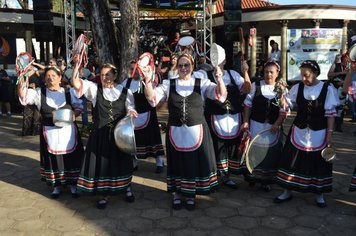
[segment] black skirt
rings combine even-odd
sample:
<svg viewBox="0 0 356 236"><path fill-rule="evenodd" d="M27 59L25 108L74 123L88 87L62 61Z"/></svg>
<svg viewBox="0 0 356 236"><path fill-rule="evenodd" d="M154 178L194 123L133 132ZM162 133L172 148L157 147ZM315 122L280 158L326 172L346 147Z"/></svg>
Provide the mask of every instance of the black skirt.
<svg viewBox="0 0 356 236"><path fill-rule="evenodd" d="M321 156L321 151L305 151L297 149L290 141L291 134L291 130L290 130L286 143L283 149L282 155L277 174L277 183L284 188L301 192L310 192L319 194L332 191L332 164L325 161Z"/></svg>
<svg viewBox="0 0 356 236"><path fill-rule="evenodd" d="M41 131L41 115L36 105L26 105L25 107L24 105L23 116L22 135L22 136L33 135L38 135Z"/></svg>
<svg viewBox="0 0 356 236"><path fill-rule="evenodd" d="M212 138L213 144L216 160L217 165L217 169L220 174L226 175L230 173L235 175L244 174L244 175L248 172L245 163L241 163L241 159L237 157L237 153L241 142L241 137L239 136L235 138L231 139L223 139L217 136L213 130L211 124L211 119L210 115L206 115L205 117L207 121Z"/></svg>
<svg viewBox="0 0 356 236"><path fill-rule="evenodd" d="M106 126L102 127L104 128L95 129L90 133L80 174L77 187L82 191L94 194L98 193L104 195L117 194L115 193L125 192L131 184L133 169L133 163L132 156L119 150L115 143L113 129Z"/></svg>
<svg viewBox="0 0 356 236"><path fill-rule="evenodd" d="M208 126L203 123L203 137L201 145L199 148L193 151L185 152L176 150L170 141L169 134L169 125L166 138L167 156L167 192L180 192L183 196L190 197L195 197L196 194L207 195L218 186L216 163L213 145Z"/></svg>
<svg viewBox="0 0 356 236"><path fill-rule="evenodd" d="M147 126L141 129L135 130L135 136L137 151L136 156L140 159L144 159L148 157L153 157L164 156L164 149L162 143L161 135L159 126L158 124L157 115L155 110L154 110L150 112L150 118L148 123Z"/></svg>

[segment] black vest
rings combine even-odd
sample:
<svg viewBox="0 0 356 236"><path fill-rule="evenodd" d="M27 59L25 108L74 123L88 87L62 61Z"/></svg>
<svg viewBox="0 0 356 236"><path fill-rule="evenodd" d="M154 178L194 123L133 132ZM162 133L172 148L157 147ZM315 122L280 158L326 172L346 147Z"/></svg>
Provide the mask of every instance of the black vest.
<svg viewBox="0 0 356 236"><path fill-rule="evenodd" d="M143 86L143 90L139 92L137 91L134 93L133 94L135 102L135 108L138 113L143 113L149 111L153 111L154 109L148 102L145 95L144 91L144 87ZM132 78L130 78L127 80L126 87L128 89L130 89L131 81L132 83Z"/></svg>
<svg viewBox="0 0 356 236"><path fill-rule="evenodd" d="M41 109L40 111L42 119L42 125L45 126L55 126L53 122L53 116L52 112L56 110L55 108L49 106L46 102L46 95L47 89L44 87L42 87L41 90ZM59 109L72 109L70 93L66 88L65 93L66 104L62 107Z"/></svg>
<svg viewBox="0 0 356 236"><path fill-rule="evenodd" d="M306 100L303 94L304 88L304 84L300 81L299 85L297 97L297 115L293 123L295 125L299 128L303 129L308 127L313 130L319 130L326 129L327 125L327 119L325 116L325 111L324 107L326 99L328 88L328 84L325 82L319 96L316 100Z"/></svg>
<svg viewBox="0 0 356 236"><path fill-rule="evenodd" d="M232 76L230 71L229 70L227 71L230 77L231 83L226 86L227 92L227 97L224 103L222 103L216 100L212 100L208 98L206 99L205 106L206 104L205 110L207 114L223 115L228 113L232 114L236 114L241 112L242 110L242 104L240 90ZM211 82L215 83L215 80L211 71L207 73L209 78Z"/></svg>
<svg viewBox="0 0 356 236"><path fill-rule="evenodd" d="M102 85L98 85L98 88L96 100L96 104L94 108L93 113L94 127L97 128L101 128L107 125L111 127L114 127L119 120L126 116L127 113L125 105L127 94L127 88L124 87L121 94L120 95L119 99L116 100L112 102L105 100L103 94L103 89Z"/></svg>
<svg viewBox="0 0 356 236"><path fill-rule="evenodd" d="M251 114L250 118L255 121L262 123L268 122L269 124L273 124L278 118L280 109L275 98L269 99L263 96L261 89L260 81L256 81L255 83L256 89L253 101L252 102Z"/></svg>
<svg viewBox="0 0 356 236"><path fill-rule="evenodd" d="M205 122L204 115L204 104L201 95L201 91L200 87L201 79L196 78L193 92L189 96L185 97L181 96L176 91L176 79L170 80L170 89L168 102L168 106L169 116L168 121L169 125L178 126L185 124L188 126L194 126L192 125L202 124Z"/></svg>

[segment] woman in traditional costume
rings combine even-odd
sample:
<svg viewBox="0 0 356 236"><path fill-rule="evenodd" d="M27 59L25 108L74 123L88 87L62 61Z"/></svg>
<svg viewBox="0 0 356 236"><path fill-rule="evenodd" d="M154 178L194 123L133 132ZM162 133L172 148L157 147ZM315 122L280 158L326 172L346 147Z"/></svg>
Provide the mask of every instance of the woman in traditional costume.
<svg viewBox="0 0 356 236"><path fill-rule="evenodd" d="M53 116L52 112L61 109L73 109L76 116L80 115L83 107L81 101L75 97L73 89L67 90L60 86L61 80L61 70L55 66L45 67L45 87L39 87L35 89L29 89L24 86L25 80L21 78L19 83L18 90L20 101L22 105L36 105L42 116L40 139L40 156L41 174L42 180L46 181L48 185L53 187L51 198L58 198L62 190L62 186L70 185L72 197L76 198L78 196L76 186L81 164L83 152L83 147L76 123L74 122L69 125L61 127L57 127L53 122Z"/></svg>
<svg viewBox="0 0 356 236"><path fill-rule="evenodd" d="M80 57L76 54L73 59L75 63L71 82L75 90L75 94L79 99L83 94L93 105L93 128L89 136L78 182L78 189L89 193L102 195L102 198L98 200L97 205L98 209L104 209L108 202L107 196L119 193L124 192L125 196L124 200L128 202L132 202L136 199L131 189L131 185L133 170L133 161L131 155L123 152L116 146L114 136L114 129L117 123L128 114L132 116L137 116L134 106L133 96L131 91L116 82L117 74L117 68L111 64L103 64L100 75L101 83L97 84L87 80L83 80L78 77L78 71L80 64L78 58Z"/></svg>
<svg viewBox="0 0 356 236"><path fill-rule="evenodd" d="M197 194L208 194L216 188L218 184L215 157L212 141L209 130L204 117L204 100L207 98L219 100L223 103L226 98L226 88L222 80L222 72L219 68L216 71L217 84L213 83L207 79L197 77L200 73L193 74L194 64L194 58L189 54L181 54L178 59L178 67L179 79L164 80L162 84L153 88L151 79L152 77L152 71L149 66L143 69L146 87L145 91L147 98L151 105L155 106L161 101L168 101L168 108L169 112L168 125L166 137L167 161L167 191L173 193L172 208L176 210L181 209L182 205L182 197L185 196L185 205L187 210L195 210L195 198Z"/></svg>
<svg viewBox="0 0 356 236"><path fill-rule="evenodd" d="M331 85L317 79L320 74L320 68L317 62L312 60L305 60L300 67L302 81L292 87L286 98L291 108L295 102L297 106L297 114L291 128L285 145L283 151L277 175L277 183L285 189L284 192L274 199L274 203L281 203L292 199L291 190L302 192L308 192L317 194L316 203L318 207L326 207L326 202L322 193L332 192L332 163L328 162L322 157L321 152L326 146L332 146L332 137L334 121L336 114L336 108L339 104L339 100L336 89Z"/></svg>
<svg viewBox="0 0 356 236"><path fill-rule="evenodd" d="M253 89L247 96L244 102L244 114L243 116L244 122L241 129L245 130L249 130L251 141L260 131L271 129L275 132L279 132L280 135L276 136L277 140L272 139L270 145L274 148L270 148L263 161L259 165L254 168L252 175L247 175L247 180L252 184L259 181L262 185L262 188L266 191L271 191L269 184L274 184L282 149L282 144L278 138L281 138L282 132L282 125L288 113L288 109L283 101L283 100L288 90L283 87L280 87L282 94L277 94L276 83L280 83L280 86L285 86L281 80L277 82L280 70L280 67L276 61L268 61L264 66L264 79L253 83Z"/></svg>

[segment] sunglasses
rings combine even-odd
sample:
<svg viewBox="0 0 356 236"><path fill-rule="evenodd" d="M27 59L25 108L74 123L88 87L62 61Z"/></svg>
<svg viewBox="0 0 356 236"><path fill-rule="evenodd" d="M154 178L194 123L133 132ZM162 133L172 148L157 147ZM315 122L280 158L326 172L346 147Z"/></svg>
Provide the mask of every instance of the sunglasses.
<svg viewBox="0 0 356 236"><path fill-rule="evenodd" d="M186 63L188 64L179 64L178 67L181 68L185 68L183 67L189 68L190 66L190 64Z"/></svg>

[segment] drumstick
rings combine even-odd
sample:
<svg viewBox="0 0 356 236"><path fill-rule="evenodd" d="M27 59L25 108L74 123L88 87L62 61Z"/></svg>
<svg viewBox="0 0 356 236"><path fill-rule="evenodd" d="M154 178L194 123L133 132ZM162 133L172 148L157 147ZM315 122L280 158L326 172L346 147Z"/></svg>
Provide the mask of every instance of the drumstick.
<svg viewBox="0 0 356 236"><path fill-rule="evenodd" d="M239 35L241 42L240 41L241 54L242 52L241 61L241 68L243 64L246 60L245 55L245 51L244 49L245 43L243 29L242 27L239 27ZM241 92L244 93L248 93L250 92L252 87L251 82L249 78L244 78L245 80L241 88ZM239 69L242 71L242 68Z"/></svg>

